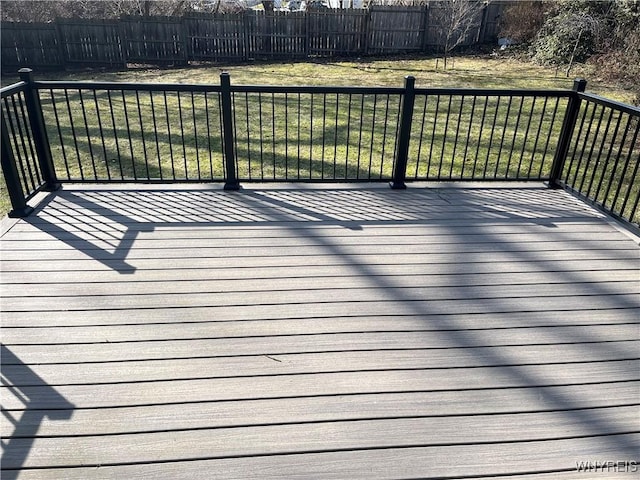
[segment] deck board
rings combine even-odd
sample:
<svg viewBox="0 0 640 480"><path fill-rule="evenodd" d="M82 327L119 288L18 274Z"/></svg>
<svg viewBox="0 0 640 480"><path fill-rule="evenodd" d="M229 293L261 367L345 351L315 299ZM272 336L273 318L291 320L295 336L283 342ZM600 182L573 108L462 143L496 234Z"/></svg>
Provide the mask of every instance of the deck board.
<svg viewBox="0 0 640 480"><path fill-rule="evenodd" d="M423 185L399 192L372 186L289 186L252 187L236 193L209 188L72 188L50 195L32 217L2 225L2 415L3 478L437 478L503 475L586 478L575 470L577 462L594 460L637 461L640 445L640 250L637 239L568 194L534 185L464 187Z"/></svg>

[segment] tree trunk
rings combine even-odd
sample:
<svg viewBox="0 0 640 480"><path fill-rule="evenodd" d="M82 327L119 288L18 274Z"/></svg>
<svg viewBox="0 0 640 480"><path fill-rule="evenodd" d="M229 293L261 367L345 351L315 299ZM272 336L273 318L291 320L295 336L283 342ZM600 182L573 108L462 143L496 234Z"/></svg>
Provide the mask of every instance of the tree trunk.
<svg viewBox="0 0 640 480"><path fill-rule="evenodd" d="M566 77L568 78L572 67L577 49L578 48L582 33L583 33L583 29L580 29L574 48L570 57L569 64L566 71Z"/></svg>

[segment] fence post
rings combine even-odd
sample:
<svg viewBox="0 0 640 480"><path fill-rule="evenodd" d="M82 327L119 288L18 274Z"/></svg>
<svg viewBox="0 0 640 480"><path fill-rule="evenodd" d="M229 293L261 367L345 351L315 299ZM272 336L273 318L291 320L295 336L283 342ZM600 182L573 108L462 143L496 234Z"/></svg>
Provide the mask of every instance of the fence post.
<svg viewBox="0 0 640 480"><path fill-rule="evenodd" d="M401 113L399 132L397 140L396 156L394 164L393 180L390 184L392 189L406 189L405 183L410 137L415 98L415 78L412 76L405 76L405 92L402 100Z"/></svg>
<svg viewBox="0 0 640 480"><path fill-rule="evenodd" d="M26 204L24 190L21 183L19 174L14 157L4 116L3 114L0 119L1 129L1 140L0 144L1 150L0 162L12 207L12 209L7 216L12 218L27 217L34 209Z"/></svg>
<svg viewBox="0 0 640 480"><path fill-rule="evenodd" d="M44 123L43 114L38 92L34 85L33 72L31 68L23 68L18 71L21 80L27 83L25 94L25 101L37 156L43 179L45 184L44 189L51 191L59 189L60 185L57 179Z"/></svg>
<svg viewBox="0 0 640 480"><path fill-rule="evenodd" d="M423 6L422 15L423 13L422 24L422 34L421 51L424 52L427 50L428 40L429 18L429 5L427 4Z"/></svg>
<svg viewBox="0 0 640 480"><path fill-rule="evenodd" d="M224 190L239 190L240 186L237 177L233 134L234 130L232 108L232 102L230 82L230 76L226 71L220 74L221 88L222 117L223 127L223 143L226 172L226 178Z"/></svg>
<svg viewBox="0 0 640 480"><path fill-rule="evenodd" d="M573 86L573 93L569 99L562 127L558 141L558 145L554 157L548 184L549 188L560 188L559 181L562 173L580 108L581 100L578 93L585 91L587 82L583 79L575 79Z"/></svg>

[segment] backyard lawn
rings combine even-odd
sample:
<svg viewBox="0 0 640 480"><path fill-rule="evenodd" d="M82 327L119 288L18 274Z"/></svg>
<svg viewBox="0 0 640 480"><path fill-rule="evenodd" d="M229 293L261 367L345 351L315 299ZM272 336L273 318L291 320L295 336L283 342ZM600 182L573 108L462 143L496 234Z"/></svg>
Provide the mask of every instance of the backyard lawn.
<svg viewBox="0 0 640 480"><path fill-rule="evenodd" d="M170 69L142 68L118 72L105 72L97 70L68 73L62 72L35 72L36 80L107 81L162 83L219 83L220 71L229 71L233 84L298 85L383 86L402 86L404 75L416 76L416 87L507 88L540 89L571 88L573 78L582 77L588 80L587 91L626 103L631 102L634 93L630 90L598 80L597 70L588 65L579 65L573 69L570 78L566 78L561 71L556 74L556 69L504 57L484 55L455 57L452 68L442 69L441 59L436 70L436 58L412 57L408 56L385 59L320 60L316 62L282 62L272 63L258 62L249 64L219 65ZM3 87L18 80L17 76L5 75L1 78Z"/></svg>

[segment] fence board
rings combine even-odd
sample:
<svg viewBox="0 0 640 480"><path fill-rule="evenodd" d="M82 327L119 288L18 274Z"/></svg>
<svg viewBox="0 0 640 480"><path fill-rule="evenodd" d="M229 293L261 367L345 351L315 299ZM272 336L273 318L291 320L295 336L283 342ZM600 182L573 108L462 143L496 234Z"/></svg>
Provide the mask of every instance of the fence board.
<svg viewBox="0 0 640 480"><path fill-rule="evenodd" d="M366 47L366 26L367 14L366 10L344 9L333 9L329 10L312 10L308 13L309 55L316 56L355 55L364 54Z"/></svg>
<svg viewBox="0 0 640 480"><path fill-rule="evenodd" d="M269 12L256 11L247 14L249 30L249 45L250 57L255 58L303 58L307 56L307 24L305 12Z"/></svg>
<svg viewBox="0 0 640 480"><path fill-rule="evenodd" d="M55 24L2 22L1 35L1 50L2 68L14 69L25 66L41 68L48 68L57 67L65 63L61 52Z"/></svg>
<svg viewBox="0 0 640 480"><path fill-rule="evenodd" d="M413 51L420 51L424 42L425 28L424 18L426 11L426 7L408 7L398 8L386 6L373 6L370 10L368 45L368 53L375 54L403 53Z"/></svg>
<svg viewBox="0 0 640 480"><path fill-rule="evenodd" d="M246 60L245 27L244 14L218 14L204 15L192 15L183 19L183 23L188 47L189 60L215 61L226 60Z"/></svg>
<svg viewBox="0 0 640 480"><path fill-rule="evenodd" d="M127 54L127 60L132 63L138 63L183 64L187 62L186 44L180 19L165 17L124 17L120 23L124 37L124 41Z"/></svg>
<svg viewBox="0 0 640 480"><path fill-rule="evenodd" d="M123 51L118 21L101 20L97 21L89 20L67 20L59 19L57 23L66 63L88 65L122 65L126 63Z"/></svg>

